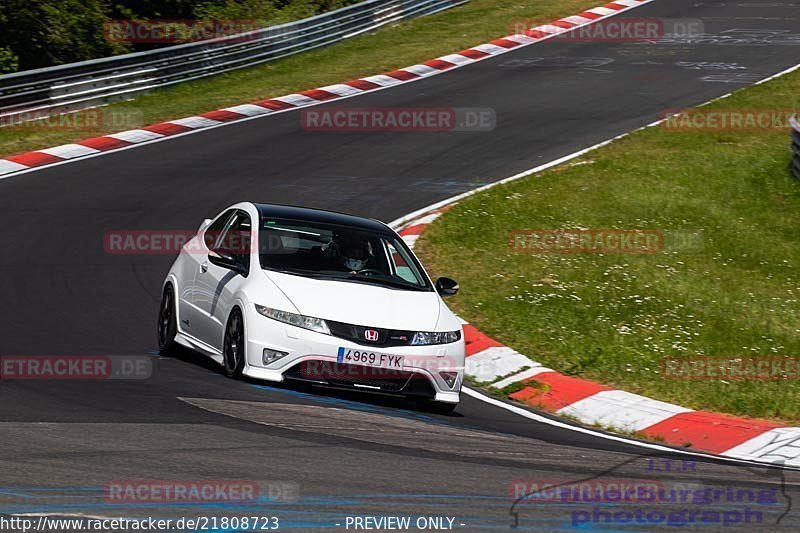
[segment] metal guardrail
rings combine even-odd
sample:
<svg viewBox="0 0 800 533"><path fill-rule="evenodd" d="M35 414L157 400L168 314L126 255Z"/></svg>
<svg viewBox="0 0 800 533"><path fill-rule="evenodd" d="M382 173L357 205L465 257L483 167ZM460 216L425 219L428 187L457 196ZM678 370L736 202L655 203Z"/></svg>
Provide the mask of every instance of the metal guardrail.
<svg viewBox="0 0 800 533"><path fill-rule="evenodd" d="M146 91L263 63L334 43L406 19L432 14L465 3L469 0L367 0L357 4L297 21L221 38L167 47L149 51L121 55L16 73L0 76L0 125L88 108L127 98Z"/></svg>
<svg viewBox="0 0 800 533"><path fill-rule="evenodd" d="M800 122L797 115L789 120L792 127L791 135L792 141L792 149L793 153L792 157L791 170L796 179L800 179Z"/></svg>

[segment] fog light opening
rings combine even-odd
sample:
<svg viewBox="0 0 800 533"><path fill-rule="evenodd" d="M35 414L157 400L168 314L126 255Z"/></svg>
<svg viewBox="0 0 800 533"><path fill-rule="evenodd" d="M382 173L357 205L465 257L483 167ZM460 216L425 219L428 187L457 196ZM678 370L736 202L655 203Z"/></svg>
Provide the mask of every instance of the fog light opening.
<svg viewBox="0 0 800 533"><path fill-rule="evenodd" d="M288 352L284 352L267 348L263 348L262 361L265 366L266 366L288 355Z"/></svg>
<svg viewBox="0 0 800 533"><path fill-rule="evenodd" d="M455 387L458 377L458 372L439 372L439 374L449 388L452 389Z"/></svg>

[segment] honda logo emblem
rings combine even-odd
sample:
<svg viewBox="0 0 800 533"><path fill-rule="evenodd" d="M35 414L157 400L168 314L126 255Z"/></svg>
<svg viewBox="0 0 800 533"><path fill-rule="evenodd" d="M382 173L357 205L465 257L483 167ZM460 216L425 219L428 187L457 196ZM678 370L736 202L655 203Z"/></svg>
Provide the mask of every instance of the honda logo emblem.
<svg viewBox="0 0 800 533"><path fill-rule="evenodd" d="M378 341L379 337L379 332L376 330L371 329L367 329L364 331L364 335L365 339L369 341L374 342Z"/></svg>

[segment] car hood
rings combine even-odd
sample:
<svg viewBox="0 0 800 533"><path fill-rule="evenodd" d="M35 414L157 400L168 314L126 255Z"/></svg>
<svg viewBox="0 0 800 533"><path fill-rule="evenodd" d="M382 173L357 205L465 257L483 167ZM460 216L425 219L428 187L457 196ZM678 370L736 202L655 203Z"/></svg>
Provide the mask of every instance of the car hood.
<svg viewBox="0 0 800 533"><path fill-rule="evenodd" d="M268 276L303 315L351 324L391 329L421 331L434 331L439 320L441 300L436 292L408 291L355 282L320 280L276 272L265 271Z"/></svg>

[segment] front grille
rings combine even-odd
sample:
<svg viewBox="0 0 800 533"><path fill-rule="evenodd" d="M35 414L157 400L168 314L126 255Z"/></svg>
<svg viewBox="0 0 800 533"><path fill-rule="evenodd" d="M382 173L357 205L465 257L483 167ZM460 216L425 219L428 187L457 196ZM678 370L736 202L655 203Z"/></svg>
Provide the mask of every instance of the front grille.
<svg viewBox="0 0 800 533"><path fill-rule="evenodd" d="M392 392L399 392L403 390L408 381L412 377L412 373L393 371L397 373L397 376L356 377L345 375L327 378L327 382L334 386L355 386L360 385L368 387L376 387L383 391Z"/></svg>
<svg viewBox="0 0 800 533"><path fill-rule="evenodd" d="M418 396L433 397L435 393L428 379L422 374L414 372L386 369L325 361L305 361L295 366L284 374L286 378L321 383L334 387L347 388L359 390L369 390L356 385L371 387L374 392L399 393Z"/></svg>
<svg viewBox="0 0 800 533"><path fill-rule="evenodd" d="M364 345L380 347L407 346L411 341L414 335L412 331L393 330L348 324L326 320L332 335L344 339ZM367 334L368 331L377 332L377 340L371 340Z"/></svg>

